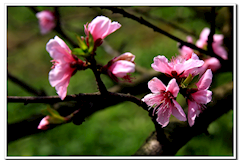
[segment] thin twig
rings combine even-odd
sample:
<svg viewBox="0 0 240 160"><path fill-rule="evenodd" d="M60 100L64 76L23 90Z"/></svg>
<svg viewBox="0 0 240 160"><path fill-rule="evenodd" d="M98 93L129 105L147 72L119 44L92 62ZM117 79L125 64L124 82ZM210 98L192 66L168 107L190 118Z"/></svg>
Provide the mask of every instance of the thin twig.
<svg viewBox="0 0 240 160"><path fill-rule="evenodd" d="M13 82L17 84L24 89L30 93L34 94L32 95L40 96L44 96L46 95L44 91L43 90L39 91L31 86L25 82L24 82L21 80L12 75L11 73L7 72L7 78L11 80Z"/></svg>
<svg viewBox="0 0 240 160"><path fill-rule="evenodd" d="M223 59L219 56L213 53L197 47L197 46L191 43L186 42L176 37L161 29L156 26L145 20L141 17L140 18L133 15L120 8L114 7L102 6L99 8L111 10L113 13L117 13L121 14L125 17L129 18L138 22L148 27L153 29L153 30L166 36L178 42L183 46L184 45L196 50L197 50L202 53L204 53L213 57L215 57L221 61L223 61Z"/></svg>
<svg viewBox="0 0 240 160"><path fill-rule="evenodd" d="M207 48L209 52L213 52L212 43L213 45L213 37L215 33L215 18L216 14L215 11L215 7L211 7L211 24L210 33L208 37L208 48Z"/></svg>

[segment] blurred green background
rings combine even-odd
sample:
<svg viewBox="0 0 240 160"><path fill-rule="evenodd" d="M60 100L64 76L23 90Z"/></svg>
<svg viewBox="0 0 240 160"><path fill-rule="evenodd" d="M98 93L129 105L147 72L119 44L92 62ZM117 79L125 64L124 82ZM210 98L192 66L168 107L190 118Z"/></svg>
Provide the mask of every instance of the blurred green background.
<svg viewBox="0 0 240 160"><path fill-rule="evenodd" d="M71 123L57 127L51 130L22 138L7 144L7 156L38 156L51 155L55 156L62 155L66 156L73 155L107 155L126 156L133 155L144 142L154 129L154 127L147 113L136 105L129 102L124 102L98 112L89 117L82 125L78 126ZM41 35L38 26L38 21L35 15L29 7L13 6L7 6L7 68L10 73L32 86L40 90L44 90L47 95L56 95L55 89L50 86L48 79L48 73L52 65L50 62L51 58L45 48L47 42L56 35L62 37L53 31L45 35ZM177 42L146 27L132 20L123 17L119 14L114 14L110 11L101 9L97 7L59 7L63 30L75 41L75 34L84 35L83 29L83 25L90 21L98 15L104 15L115 21L118 21L122 26L120 29L108 36L105 40L112 48L121 52L121 53L130 52L136 55L136 64L151 70L151 65L154 56L161 55L165 55L168 59L178 54ZM196 8L190 7L123 7L129 12L138 16L142 16L150 22L181 39L186 40L186 36L191 35L195 43L201 31L204 27L210 27L206 20L197 15ZM185 155L198 155L229 156L233 156L233 112L231 111L224 115L209 126L208 130L210 135L201 134L190 141L177 153L178 156ZM42 109L46 108L46 104L37 104L7 103L7 123L11 124L27 118L32 115L41 113ZM72 77L68 89L68 94L87 93L92 93L97 91L94 74L89 70L79 72ZM9 80L7 82L7 96L33 96L18 85ZM232 72L226 72L214 76L213 88L227 82L232 81ZM105 64L113 57L105 52L103 48L99 46L96 58L99 63ZM110 78L102 74L102 78L108 89L115 85ZM178 29L173 27L170 23L179 26L190 33L185 33ZM40 11L46 9L53 10L53 7L42 6L36 8ZM219 10L224 13L227 8L223 7ZM141 98L145 95L137 95ZM8 135L13 133L6 132Z"/></svg>

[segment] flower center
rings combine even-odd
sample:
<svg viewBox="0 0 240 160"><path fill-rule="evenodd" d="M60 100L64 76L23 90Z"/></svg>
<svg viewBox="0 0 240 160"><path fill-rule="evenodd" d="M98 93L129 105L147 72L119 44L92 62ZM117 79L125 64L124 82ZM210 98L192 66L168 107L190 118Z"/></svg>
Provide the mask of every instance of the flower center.
<svg viewBox="0 0 240 160"><path fill-rule="evenodd" d="M52 60L49 62L52 62L53 66L52 65L51 69L54 69L57 64L58 64L60 63L56 60Z"/></svg>

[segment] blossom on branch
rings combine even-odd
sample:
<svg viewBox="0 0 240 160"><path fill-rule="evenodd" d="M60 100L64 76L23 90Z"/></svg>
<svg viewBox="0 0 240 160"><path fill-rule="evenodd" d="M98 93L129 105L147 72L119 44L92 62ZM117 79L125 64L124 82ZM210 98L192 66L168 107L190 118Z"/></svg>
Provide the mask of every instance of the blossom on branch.
<svg viewBox="0 0 240 160"><path fill-rule="evenodd" d="M39 20L39 25L41 33L41 34L45 34L49 32L56 26L54 13L50 11L46 10L39 12L36 14L36 16Z"/></svg>
<svg viewBox="0 0 240 160"><path fill-rule="evenodd" d="M223 43L224 36L221 34L215 34L213 35L213 39L212 48L214 53L219 56L223 59L226 60L228 59L228 55L227 52L222 45ZM201 33L200 36L199 40L196 42L196 46L200 48L204 48L206 45L207 47L208 37L210 33L210 29L208 28L204 28Z"/></svg>
<svg viewBox="0 0 240 160"><path fill-rule="evenodd" d="M120 78L126 81L132 82L131 81L130 73L135 72L135 62L134 64L135 55L129 52L127 52L119 56L114 58L110 61L109 60L108 64L103 67L103 69L110 77L116 81L120 81L117 79Z"/></svg>
<svg viewBox="0 0 240 160"><path fill-rule="evenodd" d="M208 90L212 81L212 73L211 69L208 69L202 76L198 82L196 83L197 89L189 89L188 92L187 102L188 104L188 121L190 126L193 126L196 117L200 114L202 110L206 108L205 105L211 101L212 97L212 91Z"/></svg>
<svg viewBox="0 0 240 160"><path fill-rule="evenodd" d="M169 76L177 79L177 81L179 77L186 77L190 74L197 74L197 69L203 65L205 61L199 60L198 56L194 53L192 53L192 55L190 59L184 59L184 57L180 57L174 58L169 62L167 58L164 56L160 56L154 57L154 63L152 64L151 65L154 70L164 73Z"/></svg>
<svg viewBox="0 0 240 160"><path fill-rule="evenodd" d="M96 46L98 46L102 44L102 40L107 36L115 31L121 27L121 26L122 25L117 22L111 22L111 21L108 17L102 16L98 16L92 20L88 25L88 23L84 25L85 33L87 36L88 38L89 36L89 32L90 32L92 36Z"/></svg>
<svg viewBox="0 0 240 160"><path fill-rule="evenodd" d="M64 41L57 36L55 36L54 39L50 39L46 46L46 49L54 60L52 60L53 64L52 69L49 73L49 81L52 87L55 87L57 93L62 100L66 97L67 91L67 87L68 87L71 76L75 73L77 69L81 69L83 67L84 63L84 62L79 59L71 54L71 51Z"/></svg>
<svg viewBox="0 0 240 160"><path fill-rule="evenodd" d="M158 114L156 121L164 127L169 123L169 119L171 114L177 118L181 121L186 121L186 117L184 112L183 110L176 100L175 100L177 96L179 91L179 87L176 81L176 79L172 79L169 83L167 87L162 83L162 81L155 77L153 79L148 82L148 88L153 92L145 96L142 100L144 102L149 106L154 108L153 114L156 110L157 116Z"/></svg>

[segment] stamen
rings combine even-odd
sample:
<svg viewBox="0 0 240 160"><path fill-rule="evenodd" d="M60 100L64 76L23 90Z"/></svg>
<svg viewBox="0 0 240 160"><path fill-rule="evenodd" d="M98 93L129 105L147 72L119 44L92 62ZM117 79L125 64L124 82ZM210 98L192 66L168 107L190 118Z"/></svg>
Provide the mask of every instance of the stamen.
<svg viewBox="0 0 240 160"><path fill-rule="evenodd" d="M52 62L53 66L52 65L51 69L54 69L57 64L58 64L60 63L56 60L52 60L49 62Z"/></svg>

